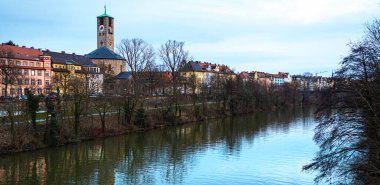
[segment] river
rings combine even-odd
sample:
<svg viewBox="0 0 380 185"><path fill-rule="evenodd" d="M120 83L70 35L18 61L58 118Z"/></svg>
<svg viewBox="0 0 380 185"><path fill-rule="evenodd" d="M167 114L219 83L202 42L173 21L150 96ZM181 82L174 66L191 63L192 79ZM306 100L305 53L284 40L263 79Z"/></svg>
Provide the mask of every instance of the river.
<svg viewBox="0 0 380 185"><path fill-rule="evenodd" d="M249 115L208 121L204 123L197 123L152 130L146 132L136 133L99 140L85 142L76 144L7 156L2 156L0 160L0 184L192 184L196 185L207 184L279 184L298 184L302 185L313 184L314 174L302 172L302 166L310 162L318 148L312 140L313 130L316 125L311 110L290 110L266 114Z"/></svg>

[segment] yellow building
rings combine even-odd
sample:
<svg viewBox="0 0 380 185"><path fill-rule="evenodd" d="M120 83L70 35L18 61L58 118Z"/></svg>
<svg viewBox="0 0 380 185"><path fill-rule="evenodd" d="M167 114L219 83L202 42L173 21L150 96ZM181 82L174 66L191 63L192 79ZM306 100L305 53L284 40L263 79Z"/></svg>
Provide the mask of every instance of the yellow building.
<svg viewBox="0 0 380 185"><path fill-rule="evenodd" d="M43 52L45 53L43 54L51 56L53 72L52 76L53 80L53 92L57 93L57 88L61 89L60 90L60 94L70 93L73 87L70 84L71 81L76 80L83 80L83 83L89 80L88 78L91 73L91 77L98 79L98 75L102 75L99 68L92 63L90 59L85 56L81 55L72 54L68 54L64 52L52 52L48 50ZM89 87L88 83L87 85L83 85L83 88ZM96 75L96 77L93 76ZM102 77L101 80L102 83ZM97 90L100 91L102 90Z"/></svg>
<svg viewBox="0 0 380 185"><path fill-rule="evenodd" d="M209 88L213 86L215 87L219 83L228 79L236 80L236 75L229 67L225 65L213 64L205 62L195 61L189 61L181 70L181 75L184 79L186 81L196 80L196 84L193 83L193 85L196 85L196 93L199 93L201 88L204 87ZM184 92L188 93L189 90L186 86Z"/></svg>

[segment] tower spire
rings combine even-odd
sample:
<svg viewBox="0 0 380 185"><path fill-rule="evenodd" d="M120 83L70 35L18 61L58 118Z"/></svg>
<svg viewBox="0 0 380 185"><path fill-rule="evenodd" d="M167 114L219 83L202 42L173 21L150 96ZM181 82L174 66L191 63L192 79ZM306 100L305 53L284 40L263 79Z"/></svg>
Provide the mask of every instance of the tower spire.
<svg viewBox="0 0 380 185"><path fill-rule="evenodd" d="M106 14L106 5L104 5L104 14Z"/></svg>

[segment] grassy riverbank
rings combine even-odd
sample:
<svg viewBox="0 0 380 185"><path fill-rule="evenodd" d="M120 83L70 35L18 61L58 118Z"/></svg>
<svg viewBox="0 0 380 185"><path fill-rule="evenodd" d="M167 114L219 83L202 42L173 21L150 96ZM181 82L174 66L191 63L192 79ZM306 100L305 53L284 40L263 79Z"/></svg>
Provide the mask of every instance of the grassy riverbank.
<svg viewBox="0 0 380 185"><path fill-rule="evenodd" d="M103 132L101 122L99 115L93 114L81 117L81 122L80 135L75 135L72 131L74 128L73 117L68 117L60 122L58 125L59 135L59 140L56 146L79 142L82 141L95 139L135 132L175 125L188 123L230 115L229 114L221 115L211 115L211 112L215 112L215 107L211 103L207 106L210 112L210 116L200 118L197 120L193 118L193 115L189 114L190 108L186 106L182 106L181 112L181 117L177 117L171 121L166 121L161 117L160 119L160 114L162 114L162 110L157 108L148 110L146 113L146 122L145 126L133 124L127 124L119 123L117 112L111 112L105 116L106 122L106 128ZM30 123L20 122L14 126L17 133L13 133L20 136L16 139L17 143L12 140L11 125L7 124L0 127L0 154L7 154L25 151L29 151L49 147L49 144L45 143L47 126L46 122L40 122L37 124L37 128L35 131Z"/></svg>
<svg viewBox="0 0 380 185"><path fill-rule="evenodd" d="M302 91L297 91L295 86L286 86L266 88L256 84L245 83L237 84L233 91L226 89L204 94L169 95L160 97L126 96L89 98L79 94L70 99L47 100L40 103L39 108L47 111L43 114L36 114L33 120L33 113L37 113L37 110L31 111L27 102L17 101L0 104L0 110L7 113L0 126L0 154L7 154L49 147L54 147L77 142L151 129L206 120L207 119L276 110L301 105L312 101L317 96L308 94ZM37 124L32 124L35 118Z"/></svg>

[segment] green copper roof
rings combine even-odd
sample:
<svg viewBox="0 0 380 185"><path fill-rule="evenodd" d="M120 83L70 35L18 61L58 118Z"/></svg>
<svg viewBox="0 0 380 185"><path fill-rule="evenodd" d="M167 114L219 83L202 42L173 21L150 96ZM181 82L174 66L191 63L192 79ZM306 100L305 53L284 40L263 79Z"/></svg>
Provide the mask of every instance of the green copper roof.
<svg viewBox="0 0 380 185"><path fill-rule="evenodd" d="M113 18L113 17L105 13L101 15L96 18L108 17Z"/></svg>
<svg viewBox="0 0 380 185"><path fill-rule="evenodd" d="M113 17L107 14L106 5L104 7L104 14L101 15L96 18L108 17L113 18Z"/></svg>

